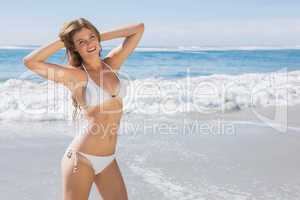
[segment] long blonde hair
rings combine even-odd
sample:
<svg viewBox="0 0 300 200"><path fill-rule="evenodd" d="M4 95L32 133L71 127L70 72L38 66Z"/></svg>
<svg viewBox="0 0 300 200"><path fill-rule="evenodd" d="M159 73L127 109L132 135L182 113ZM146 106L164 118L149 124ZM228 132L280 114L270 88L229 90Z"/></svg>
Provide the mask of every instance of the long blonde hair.
<svg viewBox="0 0 300 200"><path fill-rule="evenodd" d="M75 45L73 41L73 37L75 33L79 32L82 28L87 28L95 32L97 36L99 42L101 41L100 34L100 33L94 25L86 19L84 18L79 18L69 21L65 22L60 30L59 35L59 37L64 44L66 48L66 54L68 59L68 63L73 66L79 68L83 70L82 65L83 60L79 53L75 50ZM77 115L78 115L78 109L82 110L81 109L75 97L72 94L72 103L75 108L72 115L73 120L75 120Z"/></svg>

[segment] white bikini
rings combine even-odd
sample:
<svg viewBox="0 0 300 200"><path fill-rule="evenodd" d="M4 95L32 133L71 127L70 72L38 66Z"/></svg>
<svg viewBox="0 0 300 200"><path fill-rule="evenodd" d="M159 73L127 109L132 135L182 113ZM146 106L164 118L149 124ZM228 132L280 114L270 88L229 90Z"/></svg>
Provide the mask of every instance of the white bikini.
<svg viewBox="0 0 300 200"><path fill-rule="evenodd" d="M126 87L125 80L121 79L120 78L117 73L114 72L119 81L118 95L112 95L96 84L93 80L89 75L84 65L82 64L83 67L87 74L88 78L86 89L86 93L85 100L87 105L91 106L95 106L103 103L104 101L109 100L116 97L116 96L125 97L126 91ZM111 71L113 72L111 67L107 64L105 62L101 62L103 63L107 66L108 66Z"/></svg>
<svg viewBox="0 0 300 200"><path fill-rule="evenodd" d="M126 93L126 87L125 80L120 79L120 77L114 72L119 81L119 85L118 94L116 95L112 95L96 84L93 80L89 75L84 65L82 64L83 67L87 74L88 80L87 79L86 93L85 100L87 105L90 106L95 106L101 104L105 101L109 100L116 97L117 96L124 97ZM73 152L75 157L74 159L74 163L73 172L76 172L78 169L78 157L77 153L78 153L87 158L90 162L94 170L94 173L97 174L101 172L105 168L115 159L115 153L111 155L107 156L97 156L80 152L71 147L68 147L65 153L70 160L70 157L71 159ZM103 63L110 68L111 71L113 72L111 67L107 64L105 62L101 62Z"/></svg>

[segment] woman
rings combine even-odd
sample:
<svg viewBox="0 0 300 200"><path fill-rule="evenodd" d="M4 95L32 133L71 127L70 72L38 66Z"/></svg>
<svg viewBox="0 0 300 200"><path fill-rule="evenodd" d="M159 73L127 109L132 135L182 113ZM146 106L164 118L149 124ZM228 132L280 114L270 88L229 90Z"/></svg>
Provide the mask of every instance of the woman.
<svg viewBox="0 0 300 200"><path fill-rule="evenodd" d="M144 32L144 24L142 23L126 26L109 32L99 33L97 29L87 20L83 18L79 18L65 23L60 32L58 39L32 52L23 59L24 64L31 70L44 78L62 84L71 91L75 114L78 108L83 112L83 116L87 119L88 124L86 129L82 130L83 134L79 137L75 137L67 149L61 161L61 168L64 200L83 200L88 199L90 190L93 182L95 182L97 189L104 200L113 199L127 199L127 191L119 168L116 159L115 151L117 140L117 132L122 114L122 100L124 85L116 73L120 68L125 59L131 54L138 44ZM100 54L102 49L99 42L120 37L125 37L123 43L119 46L111 50L103 60ZM47 58L59 50L65 46L68 57L68 65L53 64L46 62Z"/></svg>

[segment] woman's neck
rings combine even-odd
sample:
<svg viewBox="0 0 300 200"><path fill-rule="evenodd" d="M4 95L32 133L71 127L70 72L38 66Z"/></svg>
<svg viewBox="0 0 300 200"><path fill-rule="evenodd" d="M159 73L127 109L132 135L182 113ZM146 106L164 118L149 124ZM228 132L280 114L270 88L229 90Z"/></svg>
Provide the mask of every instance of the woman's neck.
<svg viewBox="0 0 300 200"><path fill-rule="evenodd" d="M84 66L88 69L87 70L95 71L99 71L97 70L102 69L102 63L103 65L101 58L97 58L99 57L95 58L94 60L83 61Z"/></svg>

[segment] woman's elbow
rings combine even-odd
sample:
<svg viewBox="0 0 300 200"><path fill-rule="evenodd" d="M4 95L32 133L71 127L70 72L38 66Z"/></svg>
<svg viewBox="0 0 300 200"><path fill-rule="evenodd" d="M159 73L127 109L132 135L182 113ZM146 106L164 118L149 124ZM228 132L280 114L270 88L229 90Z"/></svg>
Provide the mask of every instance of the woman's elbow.
<svg viewBox="0 0 300 200"><path fill-rule="evenodd" d="M140 23L139 24L139 25L142 31L144 31L145 27L144 23L142 22Z"/></svg>
<svg viewBox="0 0 300 200"><path fill-rule="evenodd" d="M23 59L22 60L24 65L28 68L30 68L31 67L33 62L32 59L31 59L27 57L23 57Z"/></svg>

